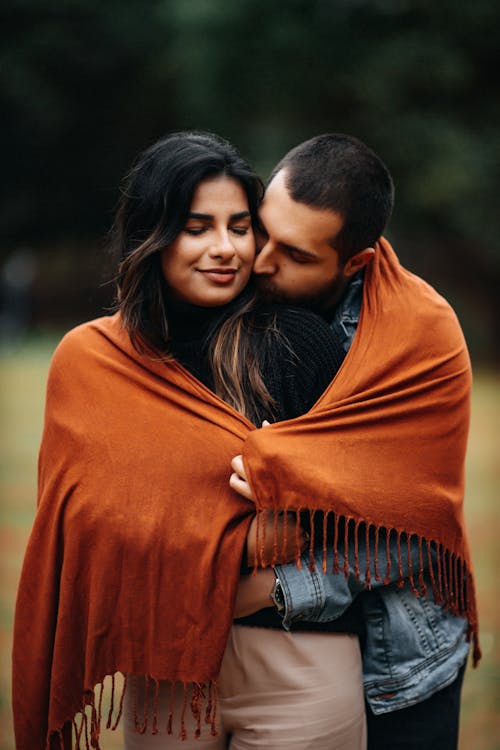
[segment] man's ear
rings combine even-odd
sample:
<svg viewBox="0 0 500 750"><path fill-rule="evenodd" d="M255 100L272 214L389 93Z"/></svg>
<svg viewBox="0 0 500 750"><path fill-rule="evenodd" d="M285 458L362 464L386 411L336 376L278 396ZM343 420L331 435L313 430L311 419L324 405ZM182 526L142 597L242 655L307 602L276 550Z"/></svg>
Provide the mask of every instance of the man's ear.
<svg viewBox="0 0 500 750"><path fill-rule="evenodd" d="M367 265L371 261L375 254L375 249L370 247L360 251L347 260L343 268L344 275L350 277Z"/></svg>

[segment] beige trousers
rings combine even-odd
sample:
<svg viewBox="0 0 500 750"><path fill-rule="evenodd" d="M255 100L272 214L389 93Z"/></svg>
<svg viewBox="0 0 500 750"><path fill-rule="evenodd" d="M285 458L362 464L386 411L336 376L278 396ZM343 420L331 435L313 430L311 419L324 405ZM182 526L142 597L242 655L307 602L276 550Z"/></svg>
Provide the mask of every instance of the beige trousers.
<svg viewBox="0 0 500 750"><path fill-rule="evenodd" d="M185 694L181 687L175 697L173 734L167 735L165 729L171 697L168 685L161 685L159 700L159 734L140 734L134 731L133 701L142 706L145 697L137 694L133 699L130 690L126 691L124 703L124 750L167 750L171 748L182 750L251 750L258 748L269 750L366 750L366 734L360 651L357 637L347 634L325 633L288 633L284 631L234 625L231 631L218 683L219 700L217 726L218 736L212 737L209 725L202 724L201 738L194 739L195 722L190 711L186 712L187 739L180 740L179 719Z"/></svg>

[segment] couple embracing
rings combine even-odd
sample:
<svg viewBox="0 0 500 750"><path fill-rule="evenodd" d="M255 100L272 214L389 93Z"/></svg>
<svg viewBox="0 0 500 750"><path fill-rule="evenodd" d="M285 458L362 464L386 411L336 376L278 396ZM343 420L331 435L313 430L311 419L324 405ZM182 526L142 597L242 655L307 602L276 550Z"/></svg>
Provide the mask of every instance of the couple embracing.
<svg viewBox="0 0 500 750"><path fill-rule="evenodd" d="M429 285L403 268L383 234L393 206L393 181L378 155L355 138L335 133L315 137L291 150L274 169L265 192L259 179L230 143L210 134L175 133L142 152L126 177L114 224L113 241L119 256L116 314L81 325L65 336L55 353L49 375L44 433L40 452L38 510L26 554L17 601L14 640L13 702L17 749L99 747L102 728L123 725L125 750L156 748L361 750L367 748L456 748L460 691L471 639L476 662L479 656L474 588L462 508L471 378L466 346L453 310ZM124 677L115 691L116 672ZM103 700L105 680L111 695Z"/></svg>

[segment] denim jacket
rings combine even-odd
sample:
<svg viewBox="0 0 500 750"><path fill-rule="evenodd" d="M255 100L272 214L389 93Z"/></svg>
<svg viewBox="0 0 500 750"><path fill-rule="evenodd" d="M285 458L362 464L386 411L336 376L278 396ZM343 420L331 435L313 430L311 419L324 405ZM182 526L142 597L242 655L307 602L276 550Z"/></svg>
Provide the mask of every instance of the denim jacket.
<svg viewBox="0 0 500 750"><path fill-rule="evenodd" d="M343 573L322 572L323 551L319 549L315 555L315 570L310 569L308 552L304 556L302 568L298 569L295 564L275 566L283 590L285 602L284 628L293 630L293 623L298 621L327 622L338 618L356 597L361 595L362 609L365 622L366 634L363 652L363 678L366 698L374 714L381 714L419 703L453 682L467 657L469 645L466 639L467 621L455 616L433 602L432 595L416 597L407 582L401 589L397 583L398 573L396 541L390 543L392 580L388 586L374 580L373 562L370 561L372 575L371 590L365 590L363 576L359 580L351 568L347 577ZM363 271L354 277L335 313L331 325L347 353L356 332L361 310L363 283ZM403 570L409 571L407 545L401 545ZM359 567L363 572L366 567L361 539L359 545ZM418 547L411 549L413 569L418 569ZM331 557L327 559L327 570L332 571L334 561ZM385 543L380 543L380 550L385 550Z"/></svg>

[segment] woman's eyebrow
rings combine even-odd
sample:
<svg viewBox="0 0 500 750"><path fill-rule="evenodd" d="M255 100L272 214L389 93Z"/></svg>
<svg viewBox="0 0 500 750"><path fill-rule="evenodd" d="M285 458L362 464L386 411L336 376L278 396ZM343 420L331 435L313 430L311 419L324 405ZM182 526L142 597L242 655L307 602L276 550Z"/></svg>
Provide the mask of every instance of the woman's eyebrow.
<svg viewBox="0 0 500 750"><path fill-rule="evenodd" d="M196 219L209 221L214 219L214 215L195 212L189 212L188 219ZM236 213L230 215L230 220L233 221L249 217L251 213L248 211L244 211Z"/></svg>
<svg viewBox="0 0 500 750"><path fill-rule="evenodd" d="M195 212L189 212L188 216L188 220L189 219L212 220L214 217L213 215Z"/></svg>

